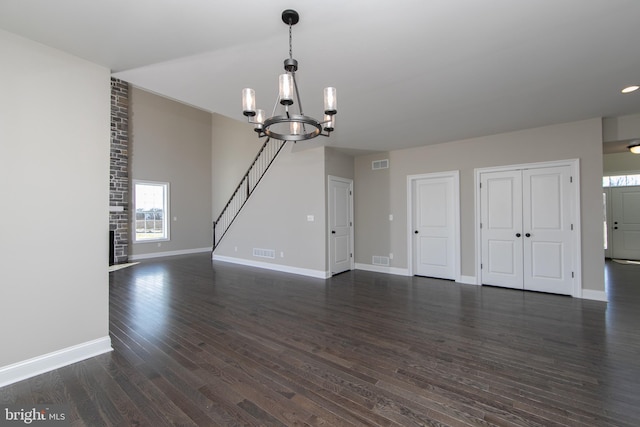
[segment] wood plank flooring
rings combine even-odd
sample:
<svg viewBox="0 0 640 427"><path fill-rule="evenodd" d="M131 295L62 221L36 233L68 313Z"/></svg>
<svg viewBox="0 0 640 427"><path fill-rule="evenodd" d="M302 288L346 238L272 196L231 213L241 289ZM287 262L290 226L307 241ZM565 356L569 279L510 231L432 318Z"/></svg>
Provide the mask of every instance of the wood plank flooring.
<svg viewBox="0 0 640 427"><path fill-rule="evenodd" d="M209 261L208 253L145 261L138 265L110 273L110 332L115 351L0 389L0 403L69 403L72 426L233 426L237 425L392 426L640 426L640 266L606 264L610 303L488 287L478 287L425 278L395 276L362 271L346 272L327 281Z"/></svg>

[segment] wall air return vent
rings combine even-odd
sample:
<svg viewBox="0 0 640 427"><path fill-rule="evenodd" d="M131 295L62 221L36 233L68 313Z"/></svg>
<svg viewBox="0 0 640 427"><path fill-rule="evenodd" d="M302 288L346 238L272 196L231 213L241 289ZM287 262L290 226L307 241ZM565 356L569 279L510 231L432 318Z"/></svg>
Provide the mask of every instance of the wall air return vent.
<svg viewBox="0 0 640 427"><path fill-rule="evenodd" d="M380 160L372 161L372 170L376 170L385 169L389 168L389 159L382 159L384 160Z"/></svg>
<svg viewBox="0 0 640 427"><path fill-rule="evenodd" d="M267 249L253 248L253 256L256 257L264 258L275 259L275 250L271 249Z"/></svg>
<svg viewBox="0 0 640 427"><path fill-rule="evenodd" d="M385 266L389 266L390 262L390 261L389 257L383 256L373 256L372 259L372 264L375 265Z"/></svg>

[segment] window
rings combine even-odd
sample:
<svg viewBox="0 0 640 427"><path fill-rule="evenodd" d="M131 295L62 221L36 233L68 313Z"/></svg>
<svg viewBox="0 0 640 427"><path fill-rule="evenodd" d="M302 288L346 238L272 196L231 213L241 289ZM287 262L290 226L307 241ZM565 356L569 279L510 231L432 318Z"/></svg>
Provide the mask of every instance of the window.
<svg viewBox="0 0 640 427"><path fill-rule="evenodd" d="M640 185L640 174L634 174L630 175L608 176L603 177L603 187L628 186L633 186Z"/></svg>
<svg viewBox="0 0 640 427"><path fill-rule="evenodd" d="M135 215L135 225L134 242L146 242L164 240L169 240L169 213L168 209L169 205L169 183L133 180L133 195Z"/></svg>

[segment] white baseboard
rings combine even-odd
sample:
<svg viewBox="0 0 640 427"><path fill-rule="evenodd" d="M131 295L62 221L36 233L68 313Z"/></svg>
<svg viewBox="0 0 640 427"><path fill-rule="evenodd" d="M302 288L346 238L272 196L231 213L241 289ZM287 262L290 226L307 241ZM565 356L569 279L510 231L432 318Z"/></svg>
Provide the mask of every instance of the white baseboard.
<svg viewBox="0 0 640 427"><path fill-rule="evenodd" d="M605 291L599 291L586 289L582 289L582 298L585 299L608 302L608 297Z"/></svg>
<svg viewBox="0 0 640 427"><path fill-rule="evenodd" d="M197 248L191 249L160 252L145 254L132 255L128 256L128 261L135 261L139 260L171 256L192 254L199 253L207 252L211 252L211 247L206 248Z"/></svg>
<svg viewBox="0 0 640 427"><path fill-rule="evenodd" d="M477 281L476 276L467 276L461 275L457 281L459 283L471 285L477 285Z"/></svg>
<svg viewBox="0 0 640 427"><path fill-rule="evenodd" d="M212 260L225 262L254 267L288 273L323 279L327 279L331 276L330 272L326 271L307 269L272 263L258 261L232 257L213 254Z"/></svg>
<svg viewBox="0 0 640 427"><path fill-rule="evenodd" d="M397 275L406 276L410 276L408 269L404 268L388 267L369 264L359 263L355 263L355 269L363 270L367 271L383 273Z"/></svg>
<svg viewBox="0 0 640 427"><path fill-rule="evenodd" d="M28 378L66 366L98 355L112 351L110 336L101 338L66 348L40 356L5 366L0 368L0 388Z"/></svg>

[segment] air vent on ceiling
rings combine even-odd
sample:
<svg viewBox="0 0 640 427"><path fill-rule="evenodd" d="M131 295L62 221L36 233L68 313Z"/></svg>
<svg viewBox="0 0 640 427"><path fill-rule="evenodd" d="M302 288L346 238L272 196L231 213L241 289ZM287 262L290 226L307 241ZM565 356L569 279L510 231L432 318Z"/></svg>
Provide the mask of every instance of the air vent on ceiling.
<svg viewBox="0 0 640 427"><path fill-rule="evenodd" d="M253 256L257 257L275 259L275 250L271 249L267 249L253 248Z"/></svg>
<svg viewBox="0 0 640 427"><path fill-rule="evenodd" d="M372 162L372 170L376 170L389 168L389 161L388 159L385 159L381 160L377 160Z"/></svg>
<svg viewBox="0 0 640 427"><path fill-rule="evenodd" d="M373 256L372 259L372 264L374 265L389 266L390 260L390 258L385 256Z"/></svg>

